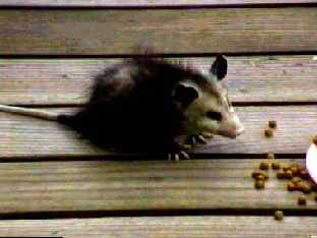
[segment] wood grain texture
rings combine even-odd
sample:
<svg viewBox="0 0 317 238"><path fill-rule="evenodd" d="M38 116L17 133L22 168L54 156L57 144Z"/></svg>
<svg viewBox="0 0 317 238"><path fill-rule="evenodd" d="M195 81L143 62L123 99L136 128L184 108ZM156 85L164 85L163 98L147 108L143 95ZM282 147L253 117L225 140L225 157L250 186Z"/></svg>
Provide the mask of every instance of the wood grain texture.
<svg viewBox="0 0 317 238"><path fill-rule="evenodd" d="M65 0L63 1L57 0L2 0L0 2L0 7L3 6L42 6L63 7L67 6L94 7L127 7L131 6L136 7L140 7L173 6L211 6L215 5L224 6L228 5L261 4L269 4L290 3L290 1L284 0L202 0L198 1L192 0L181 0L177 1L169 0L117 0L113 1L105 0ZM292 0L291 4L292 3L317 3L313 0Z"/></svg>
<svg viewBox="0 0 317 238"><path fill-rule="evenodd" d="M59 59L49 60L0 60L0 72L1 78L0 103L21 105L25 104L32 105L80 104L86 102L92 78L106 68L114 64L121 62L121 59L83 59L63 60ZM235 102L317 102L317 86L316 82L317 72L317 60L312 56L264 56L262 57L228 57L229 66L228 70L228 74L225 80L229 90L231 100ZM178 59L196 68L208 70L214 58L188 58ZM170 59L172 62L176 59Z"/></svg>
<svg viewBox="0 0 317 238"><path fill-rule="evenodd" d="M273 171L269 172L270 177L265 190L256 190L251 174L258 165L260 160L241 160L227 159L225 160L198 160L182 161L177 163L165 161L125 161L115 162L95 161L69 162L0 163L0 214L36 212L109 211L155 210L204 209L216 210L223 209L228 212L239 209L276 209L317 212L317 205L313 198L313 194L307 194L307 206L297 206L297 199L301 192L288 192L286 188L286 181L277 180ZM296 160L295 161L304 165L304 161Z"/></svg>
<svg viewBox="0 0 317 238"><path fill-rule="evenodd" d="M17 55L100 55L131 54L136 45L146 42L153 45L158 53L204 53L227 52L256 52L279 51L316 51L317 39L317 13L316 8L303 7L299 8L294 8L259 8L245 9L241 8L229 9L154 10L57 10L0 10L0 54Z"/></svg>
<svg viewBox="0 0 317 238"><path fill-rule="evenodd" d="M287 154L291 153L304 154L308 148L312 135L316 134L317 116L317 111L316 106L290 106L288 107L238 107L237 111L246 129L244 133L234 140L220 137L216 137L210 141L208 145L197 147L193 152L199 154L229 154L233 153L244 154L261 154L270 152ZM1 158L9 158L13 160L17 157L27 158L32 157L36 158L39 156L73 156L96 155L104 155L115 154L94 147L85 140L79 138L78 134L53 122L46 121L0 112L0 152ZM264 131L269 120L277 120L278 127L273 138L265 138Z"/></svg>
<svg viewBox="0 0 317 238"><path fill-rule="evenodd" d="M28 220L6 221L0 221L0 235L9 237L24 236L62 236L66 238L102 237L113 238L117 237L124 238L128 237L161 238L169 237L174 238L236 238L240 237L253 238L267 237L276 238L306 238L317 233L316 225L317 221L317 217L302 217L286 216L282 222L276 221L271 217L265 217L255 216L247 217L241 216L237 217L229 216L187 216L183 217L138 217L91 219L74 219L52 220Z"/></svg>

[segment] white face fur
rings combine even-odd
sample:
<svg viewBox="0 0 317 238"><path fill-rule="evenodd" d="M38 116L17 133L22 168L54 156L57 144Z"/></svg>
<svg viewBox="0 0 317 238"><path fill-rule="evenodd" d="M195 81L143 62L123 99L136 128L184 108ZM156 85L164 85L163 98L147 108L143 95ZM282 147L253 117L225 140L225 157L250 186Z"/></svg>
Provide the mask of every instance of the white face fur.
<svg viewBox="0 0 317 238"><path fill-rule="evenodd" d="M183 110L184 118L183 125L186 134L193 135L201 133L206 133L220 135L231 138L235 138L243 132L244 128L233 108L229 100L226 88L223 86L221 81L225 74L224 75L219 73L217 77L217 69L211 68L208 78L208 82L209 86L202 89L190 81L185 81L181 83L185 88L189 88L196 91L195 99ZM217 59L212 67L220 67L216 63ZM225 59L220 55L221 59Z"/></svg>
<svg viewBox="0 0 317 238"><path fill-rule="evenodd" d="M218 87L221 89L221 93L218 95L211 94L200 90L198 90L198 96L184 111L185 120L183 124L187 134L192 134L205 133L216 134L221 135L227 137L234 138L241 134L244 129L240 121L231 104L228 100L227 91L223 88Z"/></svg>

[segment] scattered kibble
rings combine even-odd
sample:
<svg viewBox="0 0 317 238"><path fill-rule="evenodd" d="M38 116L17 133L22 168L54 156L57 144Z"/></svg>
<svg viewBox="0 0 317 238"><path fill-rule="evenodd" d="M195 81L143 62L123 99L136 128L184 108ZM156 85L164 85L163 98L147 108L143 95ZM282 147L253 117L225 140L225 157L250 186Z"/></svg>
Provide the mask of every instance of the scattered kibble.
<svg viewBox="0 0 317 238"><path fill-rule="evenodd" d="M301 167L299 166L301 165L297 164L294 163L290 165L291 168L295 168L299 169Z"/></svg>
<svg viewBox="0 0 317 238"><path fill-rule="evenodd" d="M264 181L265 180L265 176L262 174L258 176L257 176L256 180L263 180Z"/></svg>
<svg viewBox="0 0 317 238"><path fill-rule="evenodd" d="M293 183L293 182L289 182L288 181L287 186L288 191L295 191L296 189L296 184Z"/></svg>
<svg viewBox="0 0 317 238"><path fill-rule="evenodd" d="M253 172L252 173L252 178L257 179L258 176L263 174L262 173L261 171L255 171Z"/></svg>
<svg viewBox="0 0 317 238"><path fill-rule="evenodd" d="M283 220L284 216L284 215L283 211L279 210L277 210L276 212L275 210L274 216L275 220Z"/></svg>
<svg viewBox="0 0 317 238"><path fill-rule="evenodd" d="M291 171L290 170L282 171L284 170L279 170L276 175L278 179L292 179L293 177L293 175Z"/></svg>
<svg viewBox="0 0 317 238"><path fill-rule="evenodd" d="M261 171L255 171L253 172L252 173L252 177L257 180L260 180L264 178L264 180L267 180L269 178L267 174Z"/></svg>
<svg viewBox="0 0 317 238"><path fill-rule="evenodd" d="M268 122L268 126L273 129L275 129L277 126L277 122L273 120Z"/></svg>
<svg viewBox="0 0 317 238"><path fill-rule="evenodd" d="M303 190L301 190L305 193L310 193L312 191L311 186L309 183L305 183L303 187Z"/></svg>
<svg viewBox="0 0 317 238"><path fill-rule="evenodd" d="M285 178L288 179L292 179L293 178L293 174L291 170L287 170L285 173Z"/></svg>
<svg viewBox="0 0 317 238"><path fill-rule="evenodd" d="M294 163L290 164L286 164L282 163L282 164L274 159L274 153L268 153L266 157L267 157L268 161L262 161L259 165L259 170L253 172L252 177L256 180L254 185L256 189L265 189L265 183L268 178L268 174L262 170L268 170L271 164L272 169L276 170L276 175L278 179L288 179L287 186L287 191L300 191L303 193L308 194L313 191L317 192L317 184L313 183L313 181L309 179L309 173L305 168L298 164ZM307 198L303 195L298 197L297 204L303 206L307 204ZM275 220L283 220L283 212L278 210L274 214ZM317 203L317 193L313 194L313 198ZM317 134L316 139L317 141Z"/></svg>
<svg viewBox="0 0 317 238"><path fill-rule="evenodd" d="M293 177L291 181L293 183L296 185L300 182L302 181L300 177Z"/></svg>
<svg viewBox="0 0 317 238"><path fill-rule="evenodd" d="M302 170L304 170L304 168L300 165L297 164L298 172Z"/></svg>
<svg viewBox="0 0 317 238"><path fill-rule="evenodd" d="M285 172L283 170L279 170L276 175L278 179L284 179L285 177Z"/></svg>
<svg viewBox="0 0 317 238"><path fill-rule="evenodd" d="M303 179L309 179L309 174L305 169L301 169L299 172L299 176Z"/></svg>
<svg viewBox="0 0 317 238"><path fill-rule="evenodd" d="M258 189L264 189L265 186L265 182L262 180L257 180L255 183L255 188Z"/></svg>
<svg viewBox="0 0 317 238"><path fill-rule="evenodd" d="M269 174L263 173L263 175L265 178L265 180L268 180L269 176L267 175Z"/></svg>
<svg viewBox="0 0 317 238"><path fill-rule="evenodd" d="M298 198L298 204L301 205L306 205L306 197L305 196L301 196L299 197Z"/></svg>
<svg viewBox="0 0 317 238"><path fill-rule="evenodd" d="M272 169L277 170L281 169L280 168L280 163L276 161L272 162Z"/></svg>
<svg viewBox="0 0 317 238"><path fill-rule="evenodd" d="M269 129L265 129L264 133L266 137L273 137L273 133L274 135L273 130Z"/></svg>
<svg viewBox="0 0 317 238"><path fill-rule="evenodd" d="M272 160L276 159L275 158L275 155L272 153L268 153L267 155L267 159Z"/></svg>
<svg viewBox="0 0 317 238"><path fill-rule="evenodd" d="M296 167L291 167L290 170L291 171L293 175L297 175L298 173L298 168Z"/></svg>
<svg viewBox="0 0 317 238"><path fill-rule="evenodd" d="M303 191L305 186L305 181L300 181L302 182L298 182L296 185L296 189L299 191Z"/></svg>
<svg viewBox="0 0 317 238"><path fill-rule="evenodd" d="M262 161L260 164L259 168L262 170L268 170L269 168L269 163L266 161Z"/></svg>

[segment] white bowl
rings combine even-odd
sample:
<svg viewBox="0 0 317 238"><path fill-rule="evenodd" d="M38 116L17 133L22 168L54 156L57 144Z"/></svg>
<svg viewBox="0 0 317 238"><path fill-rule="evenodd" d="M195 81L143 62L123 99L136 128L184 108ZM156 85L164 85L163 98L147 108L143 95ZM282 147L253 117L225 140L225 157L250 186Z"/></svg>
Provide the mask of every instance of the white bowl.
<svg viewBox="0 0 317 238"><path fill-rule="evenodd" d="M315 183L317 184L317 147L315 144L311 144L307 151L306 156L306 167L310 176Z"/></svg>

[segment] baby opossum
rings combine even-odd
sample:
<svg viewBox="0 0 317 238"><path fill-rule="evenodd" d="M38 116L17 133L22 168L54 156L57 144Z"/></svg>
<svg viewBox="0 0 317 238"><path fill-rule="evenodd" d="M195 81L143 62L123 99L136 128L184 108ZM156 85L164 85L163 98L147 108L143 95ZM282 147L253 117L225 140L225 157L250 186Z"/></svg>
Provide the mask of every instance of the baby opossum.
<svg viewBox="0 0 317 238"><path fill-rule="evenodd" d="M216 134L232 138L237 137L244 129L229 100L226 88L220 83L227 73L227 61L222 55L218 55L208 71L202 72L180 64L174 64L165 60L146 57L137 57L130 59L106 69L99 75L95 77L88 103L80 110L72 115L59 115L36 110L0 105L0 111L17 113L55 121L70 127L95 144L101 147L113 148L125 151L159 152L177 154L181 147L174 141L179 135L196 136L203 134Z"/></svg>

